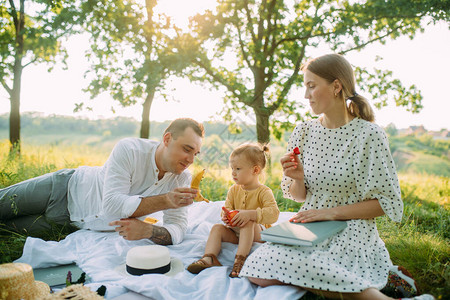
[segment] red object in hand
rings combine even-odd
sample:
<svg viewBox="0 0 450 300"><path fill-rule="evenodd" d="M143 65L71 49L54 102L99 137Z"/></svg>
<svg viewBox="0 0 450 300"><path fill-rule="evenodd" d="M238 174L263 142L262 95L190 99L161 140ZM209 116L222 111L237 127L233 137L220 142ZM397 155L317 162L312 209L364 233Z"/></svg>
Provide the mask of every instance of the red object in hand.
<svg viewBox="0 0 450 300"><path fill-rule="evenodd" d="M235 210L229 211L226 207L222 207L222 209L225 213L229 223L232 225L231 221L233 218L239 211Z"/></svg>
<svg viewBox="0 0 450 300"><path fill-rule="evenodd" d="M299 155L300 153L300 151L298 147L295 147L293 150L293 151L295 155Z"/></svg>

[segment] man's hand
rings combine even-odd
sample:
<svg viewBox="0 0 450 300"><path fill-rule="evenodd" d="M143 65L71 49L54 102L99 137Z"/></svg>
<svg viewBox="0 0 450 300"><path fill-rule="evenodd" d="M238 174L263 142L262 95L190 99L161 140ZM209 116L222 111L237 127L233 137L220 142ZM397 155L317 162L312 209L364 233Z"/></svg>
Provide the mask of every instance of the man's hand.
<svg viewBox="0 0 450 300"><path fill-rule="evenodd" d="M128 240L138 240L147 238L151 240L157 244L164 245L172 245L172 239L170 233L163 227L155 226L151 224L144 222L134 218L126 218L115 221L109 223L110 226L119 226L114 229L125 239Z"/></svg>
<svg viewBox="0 0 450 300"><path fill-rule="evenodd" d="M126 219L121 219L117 221L110 222L109 225L112 226L117 226L114 230L120 234L124 239L129 240L138 240L152 237L153 231L153 225L149 224L138 219L132 218L124 218Z"/></svg>
<svg viewBox="0 0 450 300"><path fill-rule="evenodd" d="M167 199L169 208L177 208L187 206L192 204L197 194L198 190L186 187L182 187L184 188L177 188L170 192L166 194Z"/></svg>
<svg viewBox="0 0 450 300"><path fill-rule="evenodd" d="M183 188L176 188L172 191L166 194L155 195L153 196L144 197L136 210L130 217L139 217L147 215L158 211L162 211L168 209L173 209L193 204L193 199L196 197L198 190L185 187Z"/></svg>

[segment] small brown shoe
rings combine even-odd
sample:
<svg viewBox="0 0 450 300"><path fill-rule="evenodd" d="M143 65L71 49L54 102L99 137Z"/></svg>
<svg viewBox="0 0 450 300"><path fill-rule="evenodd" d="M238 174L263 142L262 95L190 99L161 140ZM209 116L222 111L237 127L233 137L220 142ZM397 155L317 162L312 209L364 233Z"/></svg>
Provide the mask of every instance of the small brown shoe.
<svg viewBox="0 0 450 300"><path fill-rule="evenodd" d="M204 254L202 258L199 260L195 262L190 264L187 268L188 271L194 274L198 274L199 273L203 270L210 267L217 266L222 266L215 255L213 254ZM207 262L202 259L206 257L211 257L212 259L212 264L207 263Z"/></svg>
<svg viewBox="0 0 450 300"><path fill-rule="evenodd" d="M230 271L229 277L234 278L238 277L240 272L247 257L248 256L236 255L235 257L235 261L231 273Z"/></svg>

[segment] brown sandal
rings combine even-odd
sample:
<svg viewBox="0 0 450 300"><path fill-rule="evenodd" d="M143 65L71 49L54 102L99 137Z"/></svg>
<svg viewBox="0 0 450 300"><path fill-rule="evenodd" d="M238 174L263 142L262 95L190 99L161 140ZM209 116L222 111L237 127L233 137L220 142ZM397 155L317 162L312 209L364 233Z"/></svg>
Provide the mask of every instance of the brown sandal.
<svg viewBox="0 0 450 300"><path fill-rule="evenodd" d="M194 274L198 274L199 273L203 270L210 267L217 266L222 266L215 255L213 254L204 254L202 258L199 260L195 262L190 264L187 268L188 271ZM211 257L212 259L212 264L210 264L204 261L205 260L202 259L206 257Z"/></svg>
<svg viewBox="0 0 450 300"><path fill-rule="evenodd" d="M247 257L247 256L240 255L236 255L235 257L235 261L231 273L230 271L229 277L234 278L238 277L241 270ZM234 273L236 274L233 274Z"/></svg>

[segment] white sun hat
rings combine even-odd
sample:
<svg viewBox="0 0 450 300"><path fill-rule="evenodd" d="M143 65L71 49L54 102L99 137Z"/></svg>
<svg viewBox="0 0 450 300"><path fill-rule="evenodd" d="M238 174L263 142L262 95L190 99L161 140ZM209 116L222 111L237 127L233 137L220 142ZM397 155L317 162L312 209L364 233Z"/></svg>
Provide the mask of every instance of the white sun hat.
<svg viewBox="0 0 450 300"><path fill-rule="evenodd" d="M41 299L50 293L50 288L46 283L39 281L35 281L32 268L30 265L23 263L6 263L0 265L0 299Z"/></svg>
<svg viewBox="0 0 450 300"><path fill-rule="evenodd" d="M167 247L158 245L149 245L145 246L139 246L131 248L127 253L126 259L126 263L119 266L114 269L123 275L132 276L138 276L148 274L162 274L171 277L184 270L184 266L181 260L170 256L169 250Z"/></svg>

